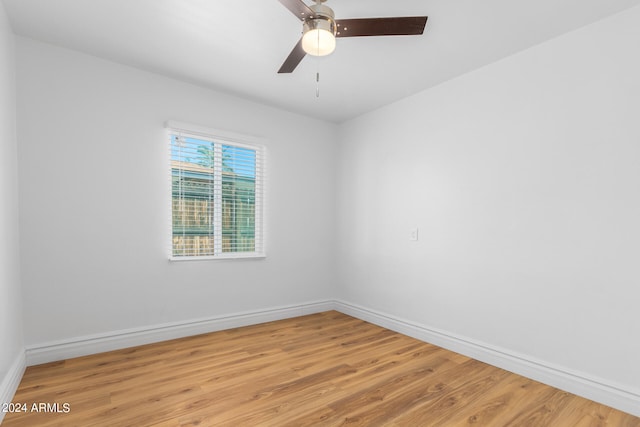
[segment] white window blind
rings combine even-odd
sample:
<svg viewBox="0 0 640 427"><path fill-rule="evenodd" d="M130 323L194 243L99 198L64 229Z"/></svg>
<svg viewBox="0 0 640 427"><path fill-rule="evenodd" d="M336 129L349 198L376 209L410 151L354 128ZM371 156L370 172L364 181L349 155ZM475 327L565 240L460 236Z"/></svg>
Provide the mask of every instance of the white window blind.
<svg viewBox="0 0 640 427"><path fill-rule="evenodd" d="M171 197L171 259L242 258L264 256L263 222L264 192L264 147L251 141L252 137L244 137L213 130L203 130L194 126L177 125L168 121L170 152Z"/></svg>

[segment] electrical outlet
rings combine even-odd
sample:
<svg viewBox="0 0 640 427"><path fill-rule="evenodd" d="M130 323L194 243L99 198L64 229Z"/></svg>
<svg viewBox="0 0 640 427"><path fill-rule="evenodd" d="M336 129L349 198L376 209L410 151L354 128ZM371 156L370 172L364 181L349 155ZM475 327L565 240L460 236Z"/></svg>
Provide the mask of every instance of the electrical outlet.
<svg viewBox="0 0 640 427"><path fill-rule="evenodd" d="M412 228L410 231L409 240L412 241L418 241L418 228Z"/></svg>

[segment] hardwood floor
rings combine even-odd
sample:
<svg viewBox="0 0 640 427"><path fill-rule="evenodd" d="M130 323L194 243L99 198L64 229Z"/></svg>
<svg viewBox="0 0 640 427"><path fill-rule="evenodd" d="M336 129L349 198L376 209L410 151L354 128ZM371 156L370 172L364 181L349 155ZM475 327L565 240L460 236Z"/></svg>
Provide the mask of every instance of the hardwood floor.
<svg viewBox="0 0 640 427"><path fill-rule="evenodd" d="M26 371L13 402L27 404L28 413L7 413L2 427L33 426L324 426L517 426L640 427L640 419L511 373L336 312L328 312L302 317L202 335L30 367ZM33 403L59 403L59 412L31 412Z"/></svg>

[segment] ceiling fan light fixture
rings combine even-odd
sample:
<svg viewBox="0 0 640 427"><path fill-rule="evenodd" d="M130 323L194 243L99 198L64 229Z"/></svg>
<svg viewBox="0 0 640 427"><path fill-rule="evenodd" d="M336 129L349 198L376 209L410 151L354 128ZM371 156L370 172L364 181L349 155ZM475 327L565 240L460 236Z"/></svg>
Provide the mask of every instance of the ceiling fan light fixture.
<svg viewBox="0 0 640 427"><path fill-rule="evenodd" d="M330 54L334 51L336 46L335 29L335 24L332 20L321 18L307 20L304 24L304 33L302 39L302 48L307 54L315 56L325 56Z"/></svg>
<svg viewBox="0 0 640 427"><path fill-rule="evenodd" d="M315 56L325 56L333 52L336 46L336 38L372 36L422 35L424 31L428 16L411 16L403 17L336 19L333 10L324 4L327 0L314 0L315 4L307 5L305 0L279 0L303 25L302 36L278 71L279 74L292 72L307 54Z"/></svg>

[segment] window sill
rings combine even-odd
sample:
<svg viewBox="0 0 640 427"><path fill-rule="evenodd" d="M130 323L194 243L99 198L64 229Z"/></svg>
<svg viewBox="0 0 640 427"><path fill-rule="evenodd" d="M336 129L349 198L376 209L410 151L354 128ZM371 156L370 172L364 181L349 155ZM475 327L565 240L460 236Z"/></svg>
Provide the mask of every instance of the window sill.
<svg viewBox="0 0 640 427"><path fill-rule="evenodd" d="M266 259L266 254L260 253L245 253L241 254L235 253L237 254L227 254L215 256L169 256L169 262L199 261L206 261L229 260L241 260L262 259Z"/></svg>

